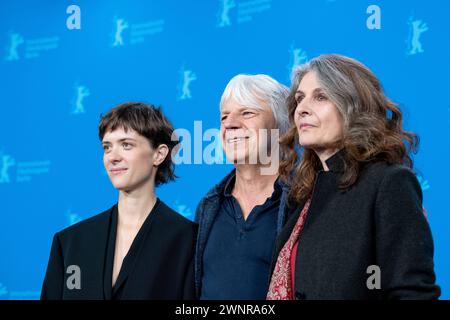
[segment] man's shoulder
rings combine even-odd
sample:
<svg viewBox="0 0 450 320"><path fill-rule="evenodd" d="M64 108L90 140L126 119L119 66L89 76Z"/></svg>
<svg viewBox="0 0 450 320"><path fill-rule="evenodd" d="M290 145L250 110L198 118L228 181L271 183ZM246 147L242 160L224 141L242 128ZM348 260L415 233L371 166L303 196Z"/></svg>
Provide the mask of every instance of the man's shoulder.
<svg viewBox="0 0 450 320"><path fill-rule="evenodd" d="M234 169L224 177L221 181L216 184L202 197L197 206L195 218L194 220L198 222L201 217L206 206L210 204L215 204L220 203L222 196L223 196L225 187L230 178L232 178L235 174L235 169Z"/></svg>

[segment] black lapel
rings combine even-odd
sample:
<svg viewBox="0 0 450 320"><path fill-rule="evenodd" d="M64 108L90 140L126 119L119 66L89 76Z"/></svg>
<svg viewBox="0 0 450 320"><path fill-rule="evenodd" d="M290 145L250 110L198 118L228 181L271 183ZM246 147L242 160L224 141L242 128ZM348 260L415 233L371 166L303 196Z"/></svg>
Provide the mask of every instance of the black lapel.
<svg viewBox="0 0 450 320"><path fill-rule="evenodd" d="M306 201L302 201L297 207L293 208L287 209L286 215L286 219L287 219L286 223L282 229L276 241L275 251L274 254L274 258L272 262L272 267L274 267L276 262L275 259L278 257L279 253L286 242L289 238L296 223L299 217L299 215Z"/></svg>
<svg viewBox="0 0 450 320"><path fill-rule="evenodd" d="M118 216L117 204L111 208L109 228L108 231L108 239L106 253L104 268L104 275L103 288L104 296L106 300L110 300L112 296L112 275L114 260L115 247L117 228L117 222Z"/></svg>
<svg viewBox="0 0 450 320"><path fill-rule="evenodd" d="M108 239L111 208L100 215L98 219L83 232L82 239L84 243L82 255L86 262L86 266L82 269L86 270L84 273L89 285L84 289L90 291L85 293L87 299L104 299L103 284L104 286L104 274L106 251Z"/></svg>

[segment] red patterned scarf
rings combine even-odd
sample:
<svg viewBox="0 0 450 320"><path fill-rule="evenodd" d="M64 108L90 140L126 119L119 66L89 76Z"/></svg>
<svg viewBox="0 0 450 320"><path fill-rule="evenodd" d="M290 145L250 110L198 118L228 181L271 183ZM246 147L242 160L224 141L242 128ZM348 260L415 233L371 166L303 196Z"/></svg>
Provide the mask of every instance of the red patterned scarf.
<svg viewBox="0 0 450 320"><path fill-rule="evenodd" d="M267 296L267 300L294 300L291 275L291 259L292 250L296 241L297 241L304 224L310 204L310 200L308 200L302 210L289 238L279 253L270 284Z"/></svg>

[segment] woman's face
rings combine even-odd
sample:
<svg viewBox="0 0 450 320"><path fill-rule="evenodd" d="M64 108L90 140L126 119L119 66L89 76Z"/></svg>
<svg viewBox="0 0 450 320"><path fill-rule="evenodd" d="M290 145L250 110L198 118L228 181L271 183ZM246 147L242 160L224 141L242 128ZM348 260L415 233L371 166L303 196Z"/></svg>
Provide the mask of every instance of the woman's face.
<svg viewBox="0 0 450 320"><path fill-rule="evenodd" d="M299 138L299 143L305 148L310 148L317 152L327 150L331 148L336 148L332 145L341 140L343 135L343 119L335 104L331 102L318 82L315 71L309 71L302 79L297 89L295 96L297 104L295 111L294 118Z"/></svg>
<svg viewBox="0 0 450 320"><path fill-rule="evenodd" d="M153 184L157 168L155 165L156 155L147 138L128 128L126 133L122 127L115 130L106 132L103 138L102 143L104 151L103 160L105 168L114 187L119 190L128 192L136 189L144 185Z"/></svg>

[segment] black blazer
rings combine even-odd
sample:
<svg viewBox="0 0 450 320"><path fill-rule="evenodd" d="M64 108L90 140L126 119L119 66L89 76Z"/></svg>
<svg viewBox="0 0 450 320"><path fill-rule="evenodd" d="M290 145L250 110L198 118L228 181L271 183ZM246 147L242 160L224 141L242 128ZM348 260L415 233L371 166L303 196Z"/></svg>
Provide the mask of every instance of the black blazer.
<svg viewBox="0 0 450 320"><path fill-rule="evenodd" d="M197 225L183 217L171 209L158 199L156 204L141 228L127 255L124 259L120 272L113 290L111 283L116 231L117 227L117 205L102 213L55 234L52 245L50 257L41 294L41 299L171 299L195 299L194 278L194 267L193 262ZM81 273L81 289L69 288L66 281L75 273L67 268L72 265L79 266Z"/></svg>
<svg viewBox="0 0 450 320"><path fill-rule="evenodd" d="M296 260L294 292L296 299L434 299L440 296L440 288L436 286L433 259L433 242L429 226L423 213L421 188L413 172L404 166L387 164L383 162L371 162L363 168L357 181L353 186L344 192L340 191L338 186L344 167L344 151L340 151L326 161L330 171L319 170L317 174L310 207L303 229L300 235ZM285 226L277 239L272 268L272 272L279 252L289 237L304 205L302 202L289 216ZM380 268L381 289L368 290L367 281L374 271L367 272L367 268L372 265L376 265Z"/></svg>

